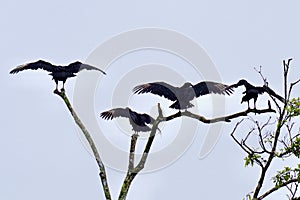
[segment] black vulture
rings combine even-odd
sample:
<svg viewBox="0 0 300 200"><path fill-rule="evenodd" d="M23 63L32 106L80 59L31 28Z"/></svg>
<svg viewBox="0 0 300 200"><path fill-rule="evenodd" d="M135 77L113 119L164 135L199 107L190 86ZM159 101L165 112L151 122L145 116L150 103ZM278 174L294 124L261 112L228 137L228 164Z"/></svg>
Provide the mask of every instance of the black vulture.
<svg viewBox="0 0 300 200"><path fill-rule="evenodd" d="M240 86L244 86L246 90L242 93L245 94L242 98L242 99L241 103L246 102L248 103L248 109L250 109L249 102L252 98L254 101L254 109L256 109L256 102L259 94L263 94L265 92L281 101L282 102L284 103L285 102L284 98L277 94L270 88L266 85L262 86L263 87L258 86L254 86L247 82L246 80L242 79L238 81L238 83L230 85L230 86L225 89L227 90L231 90L232 88L236 88Z"/></svg>
<svg viewBox="0 0 300 200"><path fill-rule="evenodd" d="M221 83L214 82L208 81L203 81L205 82L200 82L193 86L190 82L185 83L180 87L175 87L164 82L158 82L148 83L136 86L133 90L134 94L150 93L158 95L166 98L174 102L170 107L170 108L182 110L180 109L186 109L195 106L189 102L197 97L212 93L225 95L225 94L229 95L233 93L233 89L224 90L229 86Z"/></svg>
<svg viewBox="0 0 300 200"><path fill-rule="evenodd" d="M108 111L103 112L99 115L104 119L109 120L119 117L123 117L128 118L130 123L132 127L132 129L135 133L142 132L146 132L151 131L151 128L146 124L153 124L154 120L152 117L147 114L144 113L142 114L136 112L127 107L125 108L118 108L112 109Z"/></svg>
<svg viewBox="0 0 300 200"><path fill-rule="evenodd" d="M42 69L52 73L48 74L51 75L56 84L56 90L58 90L58 81L62 81L63 85L62 90L64 90L64 85L66 81L68 78L76 76L77 75L75 74L84 69L89 70L97 70L103 73L103 74L107 74L105 72L97 68L87 64L84 64L78 61L68 64L70 65L64 66L54 65L48 62L41 60L38 61L29 63L18 66L9 72L12 74L15 74L21 71L30 69L33 70Z"/></svg>

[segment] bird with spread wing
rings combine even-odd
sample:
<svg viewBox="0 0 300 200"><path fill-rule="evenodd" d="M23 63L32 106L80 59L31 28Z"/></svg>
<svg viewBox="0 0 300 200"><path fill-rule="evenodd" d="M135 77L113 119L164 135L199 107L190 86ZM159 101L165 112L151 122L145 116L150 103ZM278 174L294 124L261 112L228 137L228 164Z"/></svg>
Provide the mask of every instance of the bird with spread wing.
<svg viewBox="0 0 300 200"><path fill-rule="evenodd" d="M103 119L110 120L115 119L113 118L121 117L128 118L133 130L136 134L139 132L146 132L151 131L151 128L146 124L153 124L154 120L150 115L143 113L144 114L138 113L136 112L127 107L125 108L115 108L101 113L100 115Z"/></svg>
<svg viewBox="0 0 300 200"><path fill-rule="evenodd" d="M240 86L244 86L246 90L242 93L245 94L242 98L242 99L241 103L246 102L248 103L248 109L250 109L250 108L249 102L252 98L254 102L254 109L256 109L256 103L258 96L266 92L267 93L280 101L284 103L285 101L285 99L276 93L271 88L266 85L262 86L263 87L258 86L254 86L248 82L244 79L240 79L236 84L233 84L227 87L226 90L231 90L232 88L236 88Z"/></svg>
<svg viewBox="0 0 300 200"><path fill-rule="evenodd" d="M161 96L170 100L174 102L170 107L171 108L180 110L183 109L187 109L194 106L190 101L198 97L205 95L214 93L215 94L226 95L224 94L231 95L234 89L230 89L224 90L229 86L224 84L210 81L204 81L198 83L194 85L188 82L183 84L181 87L175 87L171 85L164 82L156 82L143 84L138 86L134 87L133 92L136 94L150 93Z"/></svg>
<svg viewBox="0 0 300 200"><path fill-rule="evenodd" d="M71 63L70 64L66 66L54 65L48 62L41 60L38 61L29 63L28 63L18 66L9 72L11 73L9 74L15 74L21 71L26 70L34 70L41 69L52 73L48 74L51 75L56 84L56 90L58 90L58 81L62 81L63 85L62 90L64 90L64 85L67 79L71 77L75 77L78 72L84 69L89 70L96 70L102 72L103 74L107 74L103 71L93 66L86 64L84 64L78 61Z"/></svg>

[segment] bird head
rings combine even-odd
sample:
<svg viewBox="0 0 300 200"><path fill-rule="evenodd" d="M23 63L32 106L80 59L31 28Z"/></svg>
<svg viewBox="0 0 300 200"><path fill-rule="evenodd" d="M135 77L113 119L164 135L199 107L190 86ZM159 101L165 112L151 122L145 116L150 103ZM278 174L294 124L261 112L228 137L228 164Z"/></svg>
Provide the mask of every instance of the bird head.
<svg viewBox="0 0 300 200"><path fill-rule="evenodd" d="M247 96L243 96L241 101L241 105L243 102L247 102L248 101Z"/></svg>
<svg viewBox="0 0 300 200"><path fill-rule="evenodd" d="M75 61L75 62L69 64L69 66L72 66L80 65L84 64L79 61Z"/></svg>
<svg viewBox="0 0 300 200"><path fill-rule="evenodd" d="M187 82L183 84L181 88L186 88L194 86L189 82Z"/></svg>
<svg viewBox="0 0 300 200"><path fill-rule="evenodd" d="M238 81L237 85L244 85L248 83L245 79L242 79Z"/></svg>
<svg viewBox="0 0 300 200"><path fill-rule="evenodd" d="M248 87L246 86L250 84L244 79L240 79L237 83L229 86L226 88L236 88L243 85L246 87Z"/></svg>
<svg viewBox="0 0 300 200"><path fill-rule="evenodd" d="M268 87L268 83L265 79L264 86L264 87Z"/></svg>

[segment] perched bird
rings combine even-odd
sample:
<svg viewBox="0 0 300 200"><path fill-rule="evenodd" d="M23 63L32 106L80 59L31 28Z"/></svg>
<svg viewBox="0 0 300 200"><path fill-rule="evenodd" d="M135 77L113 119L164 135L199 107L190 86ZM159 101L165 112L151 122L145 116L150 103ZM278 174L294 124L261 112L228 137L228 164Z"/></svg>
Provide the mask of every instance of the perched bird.
<svg viewBox="0 0 300 200"><path fill-rule="evenodd" d="M76 76L77 75L75 74L84 69L89 70L96 70L102 72L103 74L107 74L105 72L97 68L90 65L84 64L78 61L71 63L70 64L66 66L52 65L51 63L41 60L34 62L25 64L18 66L9 72L11 73L9 74L15 74L21 71L30 69L33 70L42 69L52 73L48 74L51 75L56 84L56 90L58 90L58 81L62 81L63 85L62 90L64 90L64 85L66 81L68 78Z"/></svg>
<svg viewBox="0 0 300 200"><path fill-rule="evenodd" d="M221 83L214 82L208 81L203 82L199 82L198 84L194 85L188 82L183 84L181 87L175 87L164 82L158 82L148 83L136 86L133 90L134 94L152 93L166 98L174 102L170 107L170 108L182 110L180 109L187 109L194 106L190 101L197 97L212 93L226 95L224 94L230 95L233 91L233 89L224 89L229 86Z"/></svg>
<svg viewBox="0 0 300 200"><path fill-rule="evenodd" d="M242 79L237 82L239 83L233 84L231 85L226 88L226 90L231 90L232 88L236 88L240 86L244 86L246 90L242 93L245 94L242 98L242 99L241 103L246 102L248 103L248 109L250 109L249 101L252 99L254 100L254 109L256 109L256 103L258 96L259 95L264 93L265 92L281 101L282 102L284 103L285 102L284 98L277 94L270 88L266 85L265 85L261 87L252 85L245 80L243 79Z"/></svg>
<svg viewBox="0 0 300 200"><path fill-rule="evenodd" d="M118 108L112 109L108 111L103 112L99 115L104 119L109 120L119 117L123 117L128 118L130 123L132 127L132 129L135 133L142 132L146 132L151 131L151 128L146 124L153 124L154 120L152 117L147 114L144 113L142 114L136 112L127 107L125 108Z"/></svg>

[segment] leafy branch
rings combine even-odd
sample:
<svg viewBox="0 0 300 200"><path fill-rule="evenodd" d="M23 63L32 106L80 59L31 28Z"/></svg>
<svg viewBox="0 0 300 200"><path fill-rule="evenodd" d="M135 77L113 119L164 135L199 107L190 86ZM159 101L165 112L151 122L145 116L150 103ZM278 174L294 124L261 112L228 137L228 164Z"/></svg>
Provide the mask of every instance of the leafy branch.
<svg viewBox="0 0 300 200"><path fill-rule="evenodd" d="M270 116L265 123L260 123L257 121L250 118L249 119L254 125L248 132L244 138L240 140L235 136L237 129L243 121L238 122L231 133L232 138L247 155L245 158L245 166L252 165L250 166L259 165L261 172L258 181L252 195L247 197L249 199L262 199L281 188L285 187L289 190L291 194L289 198L292 199L296 199L295 195L300 181L299 174L299 167L294 169L287 167L283 171L278 171L276 176L273 177L273 179L275 186L260 195L261 191L271 164L275 158L285 159L290 157L292 155L299 157L300 153L300 129L298 133L293 132L294 125L293 118L300 115L300 98L295 98L290 101L292 89L296 84L300 82L300 79L292 83L288 86L288 78L287 76L289 71L291 59L287 61L283 61L284 94L285 100L283 105L281 108L272 96L270 96L276 105L278 111L278 115L276 119L276 123L272 122ZM248 145L248 138L254 135L258 136L258 146L255 147ZM263 76L260 68L259 70L256 70L262 78L266 85L268 80ZM268 128L275 124L275 130L271 132ZM285 126L286 131L282 130Z"/></svg>

